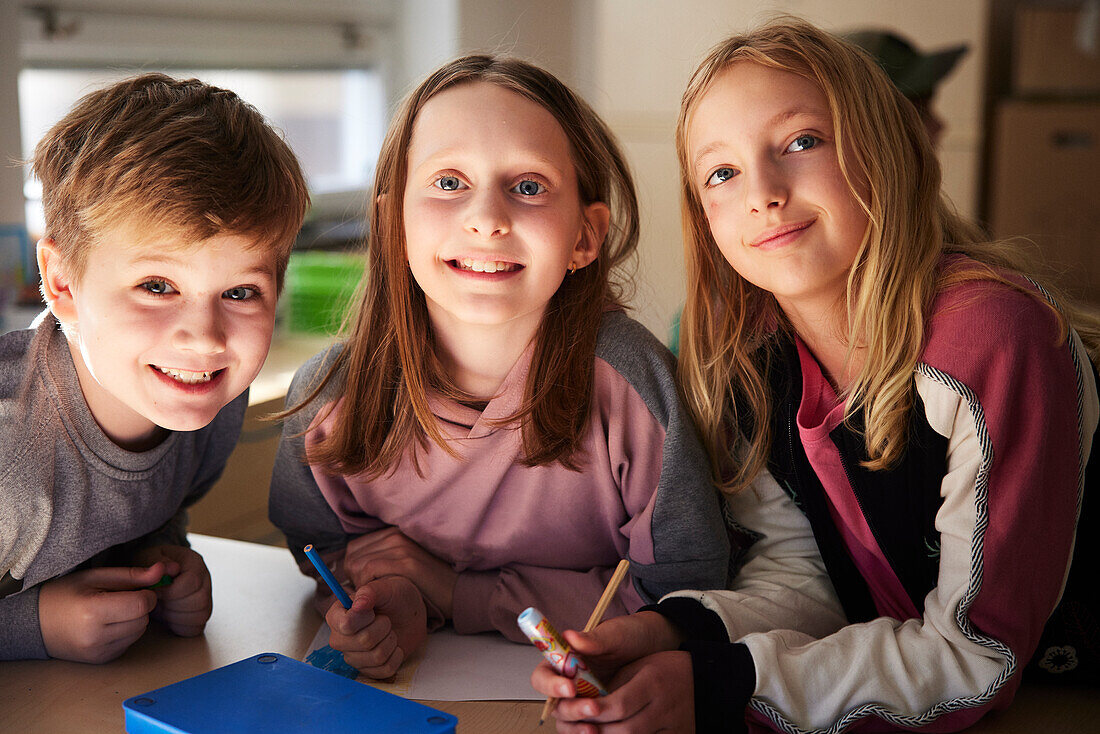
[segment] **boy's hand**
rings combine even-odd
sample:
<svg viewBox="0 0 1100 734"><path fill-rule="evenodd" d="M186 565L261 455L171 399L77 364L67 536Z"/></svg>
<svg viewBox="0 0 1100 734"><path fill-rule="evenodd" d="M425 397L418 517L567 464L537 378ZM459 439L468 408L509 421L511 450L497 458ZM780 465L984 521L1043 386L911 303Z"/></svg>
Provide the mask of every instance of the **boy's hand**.
<svg viewBox="0 0 1100 734"><path fill-rule="evenodd" d="M42 584L39 595L39 621L47 654L55 658L91 663L103 663L118 657L143 634L148 624L149 615L157 603L156 593L147 587L157 582L168 570L166 563L158 562L146 568L134 567L94 568L69 574Z"/></svg>
<svg viewBox="0 0 1100 734"><path fill-rule="evenodd" d="M345 661L370 678L384 678L393 675L404 661L427 638L427 615L423 599L415 585L405 577L389 576L371 582L357 589L351 609L346 609L336 600L325 615L331 630L329 646L344 653Z"/></svg>
<svg viewBox="0 0 1100 734"><path fill-rule="evenodd" d="M426 600L441 611L445 619L452 619L453 594L458 575L450 564L435 556L410 539L393 526L360 536L348 543L343 563L345 572L356 587L365 585L375 579L393 575L403 576L413 582Z"/></svg>
<svg viewBox="0 0 1100 734"><path fill-rule="evenodd" d="M554 710L558 732L572 734L593 734L612 731L623 734L661 731L684 732L694 731L694 691L690 653L679 651L666 651L647 656L624 667L609 684L611 691L607 696L596 698L562 698ZM564 689L555 689L552 693L562 694Z"/></svg>
<svg viewBox="0 0 1100 734"><path fill-rule="evenodd" d="M162 561L178 569L171 583L155 590L158 602L152 617L161 621L175 634L186 637L196 636L202 633L212 611L211 577L204 561L198 553L187 547L172 545L162 545L143 550L138 557L142 563Z"/></svg>

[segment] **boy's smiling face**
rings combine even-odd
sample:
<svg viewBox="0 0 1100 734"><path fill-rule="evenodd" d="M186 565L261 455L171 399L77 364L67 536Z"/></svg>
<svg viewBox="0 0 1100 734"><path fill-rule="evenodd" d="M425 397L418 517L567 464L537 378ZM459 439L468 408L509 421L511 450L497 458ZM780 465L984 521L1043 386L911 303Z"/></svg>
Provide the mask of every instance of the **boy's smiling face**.
<svg viewBox="0 0 1100 734"><path fill-rule="evenodd" d="M209 425L220 409L243 392L257 375L267 355L273 331L277 297L274 259L267 248L256 246L248 236L223 234L192 244L135 236L132 230L121 229L105 232L88 253L84 273L70 279L53 243L46 239L38 245L44 290L53 312L64 326L85 399L97 423L116 444L137 451L159 442L161 429L194 430Z"/></svg>

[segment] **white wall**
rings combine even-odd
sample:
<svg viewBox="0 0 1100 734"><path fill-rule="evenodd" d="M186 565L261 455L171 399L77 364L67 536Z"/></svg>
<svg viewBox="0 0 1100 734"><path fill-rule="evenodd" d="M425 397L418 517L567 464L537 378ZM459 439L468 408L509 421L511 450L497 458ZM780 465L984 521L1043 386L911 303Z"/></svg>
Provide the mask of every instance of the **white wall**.
<svg viewBox="0 0 1100 734"><path fill-rule="evenodd" d="M582 0L557 0L542 3L520 2L516 0L405 0L397 6L399 36L401 41L394 74L396 99L442 63L461 54L479 52L520 56L544 67L565 80L574 80L580 60L585 58L582 48L590 46L586 26L577 23L581 7L591 4Z"/></svg>

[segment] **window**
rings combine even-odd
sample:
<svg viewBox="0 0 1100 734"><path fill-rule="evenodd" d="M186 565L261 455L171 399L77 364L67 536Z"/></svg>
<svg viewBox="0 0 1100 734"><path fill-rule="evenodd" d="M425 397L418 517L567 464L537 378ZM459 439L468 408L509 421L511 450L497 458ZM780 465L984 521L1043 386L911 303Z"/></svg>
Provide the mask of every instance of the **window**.
<svg viewBox="0 0 1100 734"><path fill-rule="evenodd" d="M378 72L362 69L318 70L202 70L168 69L164 72L178 78L196 77L211 84L232 90L263 113L269 122L282 132L299 159L317 205L331 198L342 201L361 201L385 133L386 105L384 84ZM23 155L27 160L41 136L85 94L139 72L135 70L28 68L19 73L19 94ZM44 229L40 185L27 170L24 189L27 202L27 226L32 238L38 238Z"/></svg>

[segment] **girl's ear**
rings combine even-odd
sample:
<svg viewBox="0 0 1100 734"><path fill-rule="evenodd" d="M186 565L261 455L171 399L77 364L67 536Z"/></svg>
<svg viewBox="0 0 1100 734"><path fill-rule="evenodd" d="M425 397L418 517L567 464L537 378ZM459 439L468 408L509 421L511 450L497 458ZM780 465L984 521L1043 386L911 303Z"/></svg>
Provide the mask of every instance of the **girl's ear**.
<svg viewBox="0 0 1100 734"><path fill-rule="evenodd" d="M586 205L583 213L584 225L580 236L574 250L572 261L577 269L585 267L593 262L598 256L603 243L607 236L610 224L610 209L606 203L597 201Z"/></svg>
<svg viewBox="0 0 1100 734"><path fill-rule="evenodd" d="M58 321L66 325L75 324L77 311L71 287L72 281L68 274L68 269L54 240L46 237L38 241L36 248L37 262L41 277L41 293L49 308Z"/></svg>

